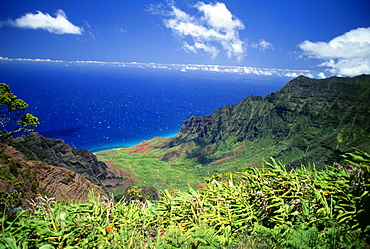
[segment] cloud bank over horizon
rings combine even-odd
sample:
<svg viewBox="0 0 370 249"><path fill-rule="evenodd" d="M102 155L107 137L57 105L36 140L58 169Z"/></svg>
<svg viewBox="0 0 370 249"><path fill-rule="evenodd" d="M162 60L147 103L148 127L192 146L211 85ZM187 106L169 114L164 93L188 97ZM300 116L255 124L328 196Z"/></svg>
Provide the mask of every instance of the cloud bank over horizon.
<svg viewBox="0 0 370 249"><path fill-rule="evenodd" d="M81 28L74 25L68 20L66 15L63 10L60 9L55 13L56 17L52 17L47 13L43 13L40 11L36 11L36 13L28 13L20 17L15 20L9 20L6 24L14 27L28 29L42 29L54 34L59 34L57 35L65 34L69 34L80 35L85 31Z"/></svg>
<svg viewBox="0 0 370 249"><path fill-rule="evenodd" d="M119 67L135 68L154 69L161 69L173 71L188 72L196 72L194 71L217 73L237 74L244 75L270 76L294 78L301 75L312 78L325 78L325 75L321 72L316 72L308 70L295 70L289 69L267 68L262 68L242 66L224 66L212 64L213 65L195 64L173 64L151 63L125 62L116 62L94 61L84 61L80 60L76 61L69 61L59 60L43 59L9 58L0 56L0 61L30 62L53 63L60 63L82 65L87 65L91 64L95 65Z"/></svg>
<svg viewBox="0 0 370 249"><path fill-rule="evenodd" d="M152 5L147 9L152 13L164 16L163 22L166 27L172 30L174 36L182 42L182 47L186 52L198 54L201 51L206 52L214 60L221 52L225 52L228 58L233 60L240 61L246 56L246 49L247 45L240 39L238 30L243 30L245 27L242 21L231 13L224 3L217 2L213 4L206 4L203 2L197 2L193 7L198 10L199 16L192 16L176 7L174 2L170 2L167 6L161 5ZM261 39L259 43L253 43L253 47L258 47L263 51L272 48L273 45Z"/></svg>
<svg viewBox="0 0 370 249"><path fill-rule="evenodd" d="M363 74L370 74L370 28L360 28L354 29L334 38L328 42L313 42L306 40L297 46L305 52L303 53L310 58L314 58L323 60L325 61L318 66L329 68L325 70L335 75L344 75L353 76Z"/></svg>

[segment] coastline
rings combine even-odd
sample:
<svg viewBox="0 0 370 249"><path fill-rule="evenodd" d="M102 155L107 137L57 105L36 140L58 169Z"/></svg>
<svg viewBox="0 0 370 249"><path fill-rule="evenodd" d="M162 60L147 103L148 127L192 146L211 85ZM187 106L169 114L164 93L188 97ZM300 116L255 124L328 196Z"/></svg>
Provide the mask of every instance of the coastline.
<svg viewBox="0 0 370 249"><path fill-rule="evenodd" d="M148 141L158 137L165 138L170 138L175 136L180 132L175 132L177 133L173 133L166 135L153 136L152 138L148 139L143 139L129 142L123 143L118 143L110 145L108 145L104 147L96 147L91 149L87 149L90 151L94 154L99 153L97 152L112 150L116 150L124 148L132 147L137 145L145 141Z"/></svg>

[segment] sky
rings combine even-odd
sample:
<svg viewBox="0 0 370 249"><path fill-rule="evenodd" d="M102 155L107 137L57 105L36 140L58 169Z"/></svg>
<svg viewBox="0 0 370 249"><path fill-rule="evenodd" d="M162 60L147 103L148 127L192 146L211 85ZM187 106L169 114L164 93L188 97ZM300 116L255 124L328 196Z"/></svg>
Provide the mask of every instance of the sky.
<svg viewBox="0 0 370 249"><path fill-rule="evenodd" d="M31 0L0 0L0 59L44 59L67 61L93 61L154 64L174 64L217 65L236 68L265 69L269 72L274 69L292 70L294 76L301 70L306 70L308 75L320 78L328 77L333 75L350 76L370 73L370 0L364 0L266 0L262 1L246 0L204 1L180 0L138 0L112 0L108 1L86 0L65 0L61 1Z"/></svg>

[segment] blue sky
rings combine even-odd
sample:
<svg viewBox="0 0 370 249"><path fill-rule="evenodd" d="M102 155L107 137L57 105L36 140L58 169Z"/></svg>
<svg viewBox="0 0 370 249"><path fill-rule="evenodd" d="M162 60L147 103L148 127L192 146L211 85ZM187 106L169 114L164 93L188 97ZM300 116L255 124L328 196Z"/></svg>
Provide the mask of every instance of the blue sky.
<svg viewBox="0 0 370 249"><path fill-rule="evenodd" d="M74 61L80 60L90 61L156 63L169 64L199 64L278 69L307 70L314 72L317 77L336 75L347 75L352 76L370 72L370 0L339 0L335 1L317 0L274 0L258 1L246 0L204 1L179 0L175 1L119 0L101 1L71 0L57 1L33 0L0 0L0 58L23 58Z"/></svg>

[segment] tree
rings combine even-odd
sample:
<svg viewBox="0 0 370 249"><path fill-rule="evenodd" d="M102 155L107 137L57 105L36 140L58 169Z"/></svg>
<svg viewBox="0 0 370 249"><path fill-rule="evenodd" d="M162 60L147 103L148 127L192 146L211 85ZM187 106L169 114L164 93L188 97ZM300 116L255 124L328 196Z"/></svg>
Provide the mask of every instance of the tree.
<svg viewBox="0 0 370 249"><path fill-rule="evenodd" d="M29 132L33 131L32 127L39 125L38 118L29 113L26 113L26 109L28 106L28 104L22 100L17 98L10 90L10 88L7 84L1 83L0 84L0 140L4 141L3 140L17 133L22 132Z"/></svg>

